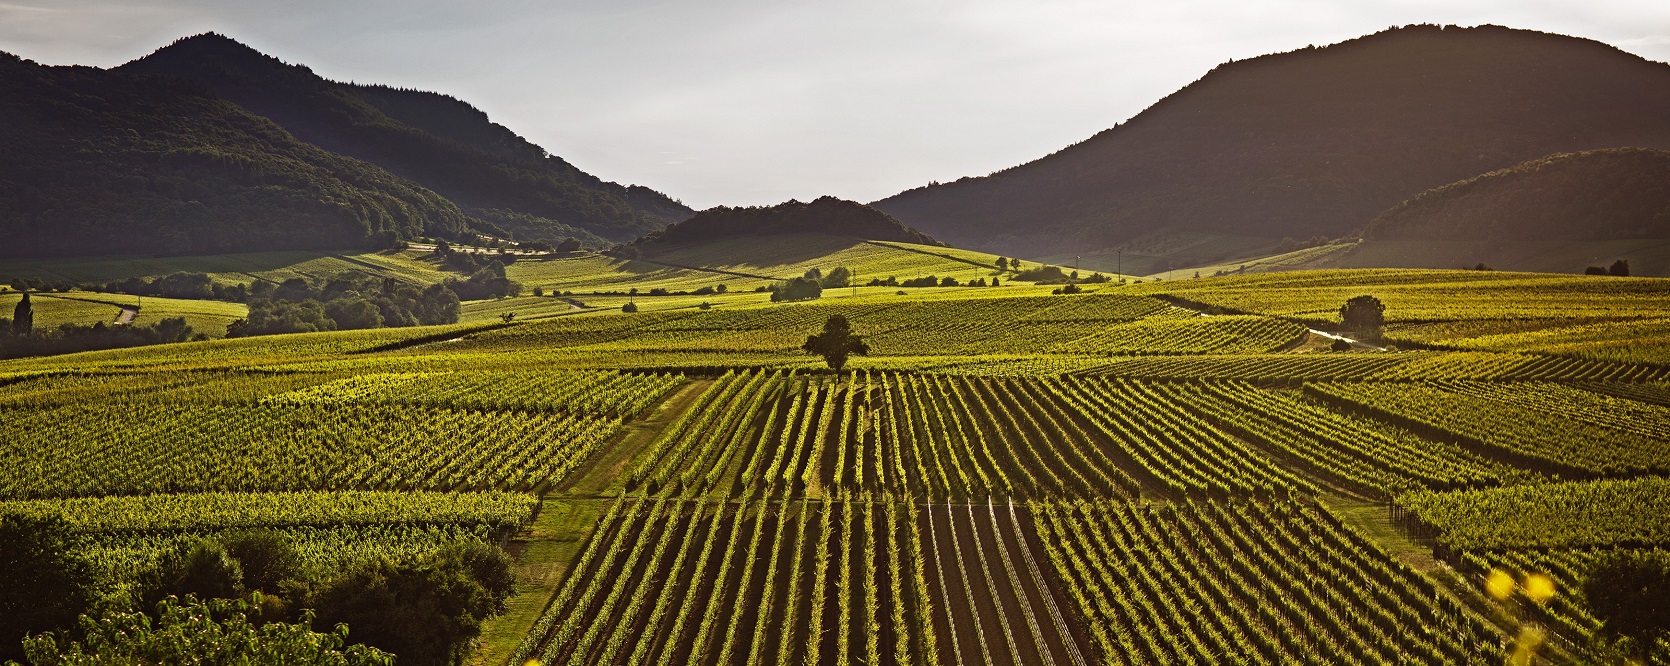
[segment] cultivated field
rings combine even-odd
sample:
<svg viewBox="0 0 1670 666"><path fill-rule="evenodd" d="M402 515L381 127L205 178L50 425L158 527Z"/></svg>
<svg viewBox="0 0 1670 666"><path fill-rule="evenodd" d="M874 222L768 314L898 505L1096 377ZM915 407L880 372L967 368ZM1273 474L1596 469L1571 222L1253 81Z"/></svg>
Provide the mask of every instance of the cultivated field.
<svg viewBox="0 0 1670 666"><path fill-rule="evenodd" d="M1593 562L1615 548L1663 554L1670 541L1670 362L1657 342L1670 301L1666 280L1453 271L1326 271L1086 286L1090 294L1052 295L1046 286L832 290L818 301L773 305L754 293L635 313L574 308L559 299L481 304L478 322L449 326L210 341L0 363L0 508L63 515L94 538L100 570L121 588L181 539L263 526L293 535L312 570L327 575L364 556L410 557L467 539L509 545L523 559L523 596L485 628L480 664L682 664L1503 663L1526 623L1551 631L1538 661L1580 664L1597 624L1577 589ZM603 257L517 262L523 282L574 291L712 286L718 270L780 278L816 266L851 265L862 274L969 271L994 276L971 252L848 243L836 258L794 257L786 247L722 261L693 249L648 259L705 268L647 267L635 283ZM1311 328L1332 326L1346 297L1372 293L1386 305L1387 344L1335 352ZM798 348L832 315L844 315L870 348L838 374ZM1480 592L1490 570L1551 574L1559 590L1551 602L1496 601ZM549 317L503 322L490 307L527 314L550 304Z"/></svg>

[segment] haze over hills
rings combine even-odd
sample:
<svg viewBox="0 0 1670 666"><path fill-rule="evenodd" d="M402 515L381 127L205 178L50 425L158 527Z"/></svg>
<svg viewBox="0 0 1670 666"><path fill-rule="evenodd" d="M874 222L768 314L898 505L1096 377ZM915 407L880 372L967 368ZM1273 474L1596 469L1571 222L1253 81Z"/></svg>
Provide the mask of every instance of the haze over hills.
<svg viewBox="0 0 1670 666"><path fill-rule="evenodd" d="M1336 44L1227 63L1124 123L1050 156L984 177L913 189L872 204L904 222L956 245L1021 256L1083 255L1155 239L1154 265L1175 253L1187 264L1269 252L1282 238L1339 237L1356 232L1382 211L1421 191L1555 153L1628 146L1670 148L1670 65L1652 62L1591 40L1490 26L1475 28L1411 26Z"/></svg>
<svg viewBox="0 0 1670 666"><path fill-rule="evenodd" d="M371 164L298 141L274 123L184 81L80 67L46 67L5 53L0 56L0 154L0 252L0 256L49 256L150 253L173 254L339 247L383 243L420 234L454 235L465 231L471 221L451 201Z"/></svg>
<svg viewBox="0 0 1670 666"><path fill-rule="evenodd" d="M332 151L364 159L440 193L471 212L527 238L551 240L586 233L620 243L690 215L690 209L648 188L624 186L593 177L488 119L487 115L459 100L435 93L333 82L318 76L305 66L284 63L229 38L211 33L183 39L117 69L124 72L159 74L191 80L256 113L272 119L300 139Z"/></svg>

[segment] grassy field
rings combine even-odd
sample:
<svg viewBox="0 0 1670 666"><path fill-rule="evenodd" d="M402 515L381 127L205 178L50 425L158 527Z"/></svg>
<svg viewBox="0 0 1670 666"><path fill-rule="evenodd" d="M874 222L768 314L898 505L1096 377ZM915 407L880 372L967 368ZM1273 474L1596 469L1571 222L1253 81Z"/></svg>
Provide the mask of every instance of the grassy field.
<svg viewBox="0 0 1670 666"><path fill-rule="evenodd" d="M1516 632L1509 610L1480 595L1475 579L1492 569L1555 575L1564 587L1543 622L1567 647L1543 653L1554 664L1580 659L1597 622L1573 593L1600 548L1670 548L1661 528L1670 460L1670 367L1662 349L1670 287L1666 280L1427 270L1293 272L1086 286L1091 293L1062 296L1043 286L830 289L817 301L778 304L745 286L819 267L849 266L863 275L996 275L977 253L823 239L824 245L760 245L746 256L692 247L629 263L594 255L513 264L518 279L575 297L529 296L466 303L461 325L223 340L0 362L0 502L85 516L100 501L99 556L114 581L172 543L133 533L185 524L192 535L225 530L234 493L247 521L282 528L327 573L369 556L410 557L486 533L517 557L518 592L507 613L488 622L472 663L1141 663L1166 661L1280 663L1292 655L1373 663L1501 663ZM1334 352L1306 327L1334 325L1340 303L1362 293L1383 300L1397 349ZM799 347L833 315L845 316L870 349L837 374ZM37 317L114 318L116 298L91 294L91 302L41 298ZM238 314L182 303L146 299L145 315L172 309L208 320ZM710 287L724 274L728 294L648 297L647 290ZM324 492L387 499L344 514ZM420 271L422 257L389 254L387 270ZM1578 527L1547 535L1538 521Z"/></svg>
<svg viewBox="0 0 1670 666"><path fill-rule="evenodd" d="M147 297L142 299L131 295L73 291L61 293L39 293L32 296L36 328L49 328L64 324L115 323L123 308L141 308L132 323L139 325L150 325L165 318L184 317L194 330L215 337L223 337L230 322L247 316L248 308L244 304L215 301ZM20 293L0 293L0 310L9 315L21 298Z"/></svg>

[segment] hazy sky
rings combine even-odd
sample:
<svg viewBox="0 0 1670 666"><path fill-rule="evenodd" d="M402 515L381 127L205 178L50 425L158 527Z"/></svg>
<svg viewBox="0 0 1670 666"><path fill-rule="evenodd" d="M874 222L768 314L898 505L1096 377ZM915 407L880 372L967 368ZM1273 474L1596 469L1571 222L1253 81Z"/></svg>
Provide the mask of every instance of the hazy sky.
<svg viewBox="0 0 1670 666"><path fill-rule="evenodd" d="M459 96L534 142L605 179L651 186L696 207L763 204L830 194L868 202L928 182L982 174L1040 157L1124 120L1223 61L1329 43L1408 23L1499 24L1599 39L1653 60L1670 61L1670 3L1659 0L1242 0L1157 2L1046 0L585 1L538 0L0 0L0 49L49 64L115 65L148 53L178 37L215 30L330 78L428 89Z"/></svg>

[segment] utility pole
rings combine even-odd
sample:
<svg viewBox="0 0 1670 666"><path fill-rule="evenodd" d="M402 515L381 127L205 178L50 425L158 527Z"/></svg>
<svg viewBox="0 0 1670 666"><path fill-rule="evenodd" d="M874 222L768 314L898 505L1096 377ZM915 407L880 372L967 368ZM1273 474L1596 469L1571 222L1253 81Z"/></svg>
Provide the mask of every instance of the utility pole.
<svg viewBox="0 0 1670 666"><path fill-rule="evenodd" d="M1116 251L1116 271L1120 276L1121 285L1125 283L1125 278L1122 271L1122 248L1118 248Z"/></svg>

